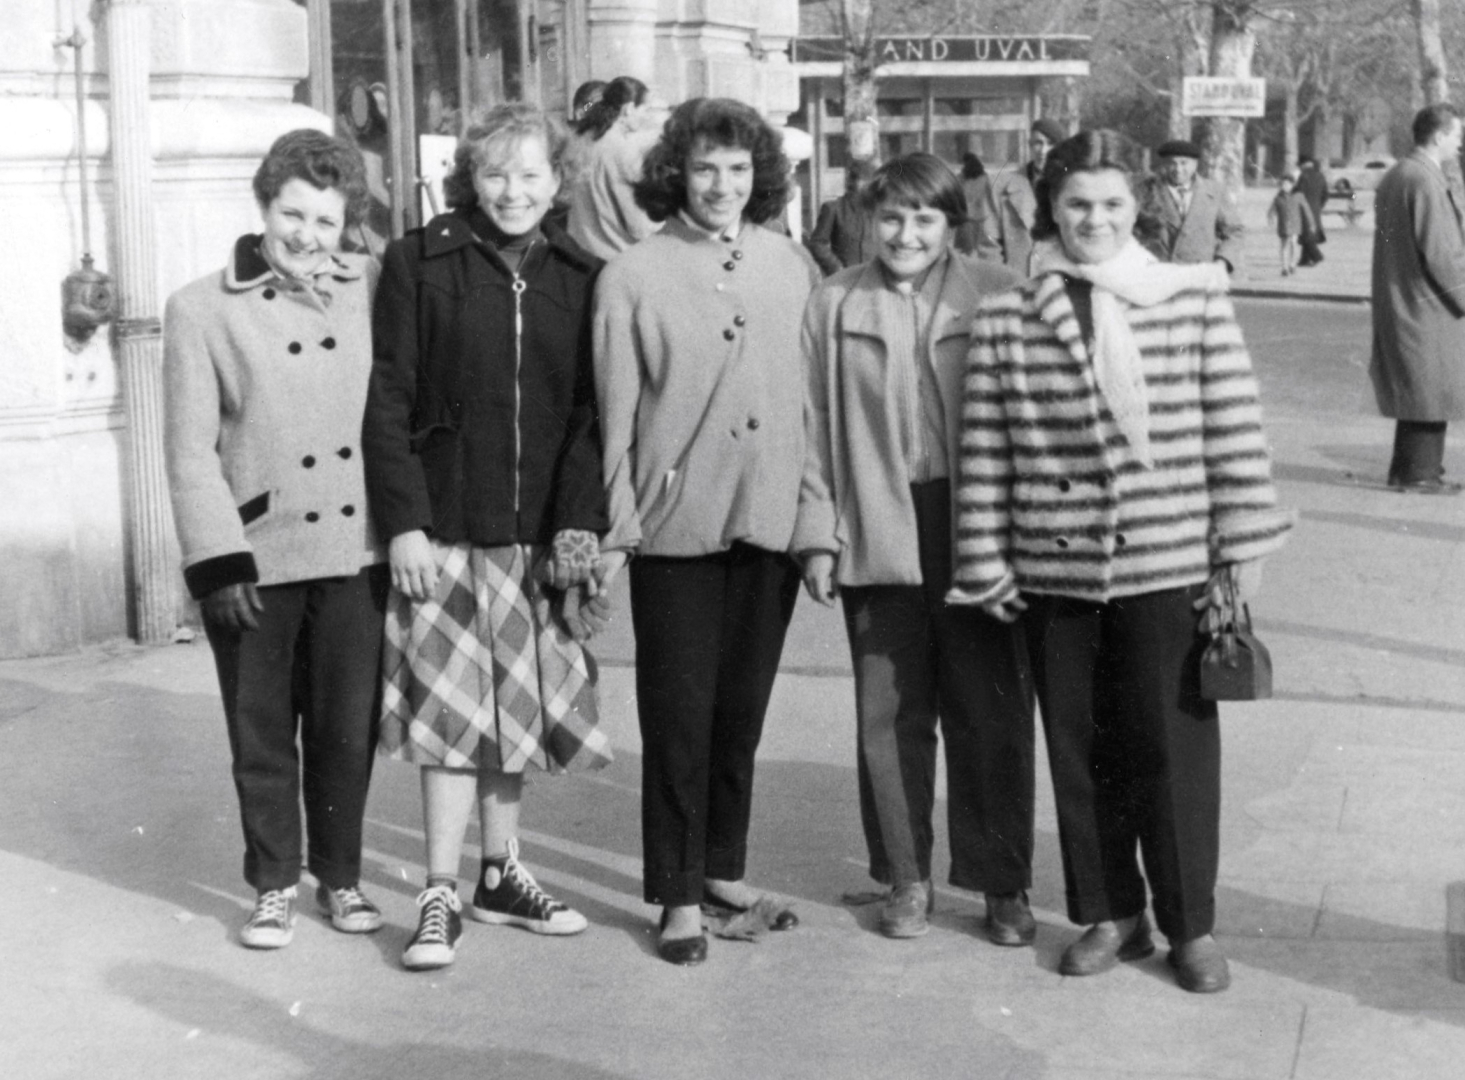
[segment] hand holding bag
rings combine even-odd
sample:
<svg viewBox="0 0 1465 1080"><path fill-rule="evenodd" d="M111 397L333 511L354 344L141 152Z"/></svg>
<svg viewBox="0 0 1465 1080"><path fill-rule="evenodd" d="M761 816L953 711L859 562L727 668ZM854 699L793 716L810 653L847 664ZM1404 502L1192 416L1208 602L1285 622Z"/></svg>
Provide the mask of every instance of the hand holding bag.
<svg viewBox="0 0 1465 1080"><path fill-rule="evenodd" d="M1266 699L1272 697L1272 663L1268 649L1253 632L1248 605L1238 605L1231 573L1221 575L1222 607L1215 622L1211 640L1203 652L1200 663L1200 691L1203 698L1213 701L1238 701Z"/></svg>

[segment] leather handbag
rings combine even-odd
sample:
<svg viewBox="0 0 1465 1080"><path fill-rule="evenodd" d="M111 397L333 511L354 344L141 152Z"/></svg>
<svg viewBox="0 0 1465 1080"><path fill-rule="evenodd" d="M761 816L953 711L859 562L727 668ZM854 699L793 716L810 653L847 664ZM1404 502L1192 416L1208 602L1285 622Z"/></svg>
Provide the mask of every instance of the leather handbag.
<svg viewBox="0 0 1465 1080"><path fill-rule="evenodd" d="M1200 663L1200 691L1203 698L1213 701L1241 701L1267 699L1272 696L1272 664L1269 651L1253 631L1248 605L1238 605L1232 581L1225 574L1222 585L1224 606L1210 641L1203 652Z"/></svg>

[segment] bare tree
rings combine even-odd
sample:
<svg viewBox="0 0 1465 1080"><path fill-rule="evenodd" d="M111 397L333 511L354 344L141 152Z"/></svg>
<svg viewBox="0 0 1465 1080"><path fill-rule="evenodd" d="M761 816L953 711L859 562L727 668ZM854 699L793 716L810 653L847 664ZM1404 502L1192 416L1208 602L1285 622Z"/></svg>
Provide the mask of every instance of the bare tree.
<svg viewBox="0 0 1465 1080"><path fill-rule="evenodd" d="M1447 65L1441 30L1441 0L1411 0L1412 12L1417 31L1420 57L1420 84L1426 105L1449 100L1447 76Z"/></svg>

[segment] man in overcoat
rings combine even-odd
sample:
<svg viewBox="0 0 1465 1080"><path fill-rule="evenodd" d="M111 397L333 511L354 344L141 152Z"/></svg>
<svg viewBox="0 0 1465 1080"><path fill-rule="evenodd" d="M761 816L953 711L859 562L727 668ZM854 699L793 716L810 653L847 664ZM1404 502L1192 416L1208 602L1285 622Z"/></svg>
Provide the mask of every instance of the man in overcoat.
<svg viewBox="0 0 1465 1080"><path fill-rule="evenodd" d="M1440 495L1458 495L1462 485L1442 479L1447 421L1465 417L1465 220L1459 200L1447 183L1443 165L1461 153L1462 119L1450 104L1436 104L1419 111L1413 122L1414 150L1384 175L1375 197L1376 230L1372 270L1373 337L1370 373L1381 415L1396 419L1395 442L1387 481L1396 491Z"/></svg>
<svg viewBox="0 0 1465 1080"><path fill-rule="evenodd" d="M851 158L845 169L845 192L837 198L824 203L818 214L815 227L808 239L807 246L826 277L846 267L865 263L877 256L878 239L875 233L873 211L866 205L862 192L865 183L874 173L874 162Z"/></svg>
<svg viewBox="0 0 1465 1080"><path fill-rule="evenodd" d="M1237 208L1220 183L1197 174L1201 152L1194 143L1184 140L1172 140L1161 145L1157 152L1160 160L1158 183L1152 183L1148 207L1159 220L1160 232L1156 242L1156 254L1170 262L1191 263L1221 262L1233 273L1241 261L1244 227Z"/></svg>
<svg viewBox="0 0 1465 1080"><path fill-rule="evenodd" d="M1020 169L1004 169L993 176L987 191L987 203L977 244L977 254L980 259L1002 263L1025 277L1030 273L1033 244L1031 233L1036 207L1035 185L1042 174L1048 151L1068 137L1062 126L1050 118L1041 118L1033 123L1029 133L1029 161Z"/></svg>
<svg viewBox="0 0 1465 1080"><path fill-rule="evenodd" d="M1329 186L1327 178L1316 158L1304 157L1299 160L1299 172L1295 190L1304 198L1312 212L1314 225L1310 234L1305 230L1301 238L1301 255L1299 265L1305 267L1317 265L1324 260L1319 246L1326 241L1322 213L1329 194Z"/></svg>

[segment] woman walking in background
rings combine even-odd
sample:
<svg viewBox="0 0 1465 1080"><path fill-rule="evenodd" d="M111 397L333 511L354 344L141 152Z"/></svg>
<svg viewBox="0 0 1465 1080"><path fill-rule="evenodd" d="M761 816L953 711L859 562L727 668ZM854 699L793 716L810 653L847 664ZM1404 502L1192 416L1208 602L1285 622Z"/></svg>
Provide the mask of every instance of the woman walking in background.
<svg viewBox="0 0 1465 1080"><path fill-rule="evenodd" d="M621 75L603 86L599 100L589 107L575 128L580 141L576 149L574 175L568 191L569 234L582 249L606 261L656 231L659 226L635 200L633 188L641 176L644 157L659 137L658 116L650 103L647 85L634 78Z"/></svg>
<svg viewBox="0 0 1465 1080"><path fill-rule="evenodd" d="M794 547L804 561L804 581L812 599L831 606L840 595L855 672L859 793L871 877L886 887L878 927L892 939L922 936L934 901L931 876L938 717L946 754L952 885L986 893L986 933L997 945L1031 944L1036 928L1024 893L1031 881L1034 740L1032 693L1020 636L1014 628L979 611L945 604L952 568L951 489L970 314L981 298L1017 284L1015 272L951 252L952 238L965 220L965 201L956 177L937 157L920 152L888 162L866 189L880 246L875 261L829 279L811 297L804 324L808 445Z"/></svg>
<svg viewBox="0 0 1465 1080"><path fill-rule="evenodd" d="M173 294L165 313L166 460L186 584L201 608L220 683L245 840L244 877L258 894L239 941L250 948L276 949L292 941L302 860L301 799L303 793L307 867L317 881L316 903L338 931L367 933L381 926L381 913L359 890L363 817L376 739L382 618L388 582L367 509L360 448L360 423L371 365L370 308L375 269L365 257L339 253L342 230L358 222L368 200L364 166L354 147L314 130L296 130L276 140L253 179L264 232L238 239L226 266Z"/></svg>
<svg viewBox="0 0 1465 1080"><path fill-rule="evenodd" d="M410 970L451 964L461 929L457 884L462 839L476 801L479 809L482 858L470 909L474 919L552 935L578 934L587 924L583 916L546 894L519 860L518 829L524 772L596 768L610 761L609 745L599 727L593 673L577 639L586 637L581 601L591 605L598 534L606 524L590 354L590 302L599 262L543 220L559 188L567 137L557 124L527 105L499 105L462 136L447 189L451 209L389 247L375 313L376 355L362 440L379 531L388 539L393 591L386 629L383 753L420 765L428 867L418 929L401 958Z"/></svg>
<svg viewBox="0 0 1465 1080"><path fill-rule="evenodd" d="M1243 598L1256 592L1262 557L1281 547L1293 515L1277 505L1250 360L1227 295L1226 272L1214 264L1161 264L1137 244L1135 182L1120 135L1092 130L1056 146L1042 170L1035 235L1058 237L1032 280L981 304L974 325L963 407L957 494L957 562L951 602L978 605L996 618L1023 623L1054 776L1069 918L1089 929L1062 954L1062 973L1088 976L1152 953L1145 883L1179 983L1190 992L1216 992L1229 985L1229 967L1212 935L1219 850L1220 736L1216 705L1200 698L1197 610L1218 602L1223 578L1235 584Z"/></svg>
<svg viewBox="0 0 1465 1080"><path fill-rule="evenodd" d="M658 955L675 964L699 963L707 954L699 904L724 912L745 912L760 898L744 880L755 754L799 583L798 566L790 556L804 447L799 330L803 307L819 273L801 247L760 225L783 211L791 175L778 135L751 107L728 99L696 99L677 107L647 161L635 195L646 212L665 227L606 266L597 288L595 322L597 386L603 421L611 527L604 543L607 582L635 555L629 569L639 718L644 749L642 799L645 900L662 906ZM787 910L775 918L775 929L794 924Z"/></svg>

